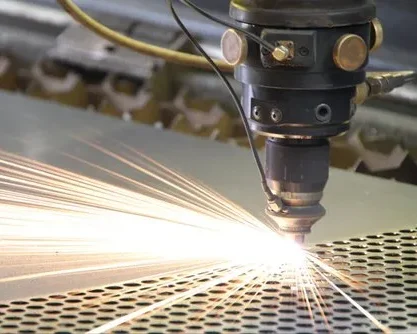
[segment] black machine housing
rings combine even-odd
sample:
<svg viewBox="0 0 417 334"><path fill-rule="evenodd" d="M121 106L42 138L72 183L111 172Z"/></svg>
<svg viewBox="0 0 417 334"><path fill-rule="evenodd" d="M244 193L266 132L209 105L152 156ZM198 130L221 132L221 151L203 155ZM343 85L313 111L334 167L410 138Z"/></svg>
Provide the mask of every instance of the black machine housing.
<svg viewBox="0 0 417 334"><path fill-rule="evenodd" d="M292 233L308 233L312 225L326 213L320 204L329 173L329 138L340 135L348 130L350 121L357 107L353 102L357 86L365 81L367 60L362 67L354 71L347 71L338 67L333 59L335 46L340 38L347 34L354 34L364 39L369 51L373 43L371 22L376 16L376 8L373 0L232 0L229 14L246 30L256 34L274 45L279 44L292 46L291 58L283 62L277 61L269 51L248 39L248 52L246 61L235 68L235 78L243 84L242 102L252 130L267 137L267 147L266 174L269 186L276 196L281 198L285 206L284 211L272 213L279 218L284 218L280 226L284 231Z"/></svg>

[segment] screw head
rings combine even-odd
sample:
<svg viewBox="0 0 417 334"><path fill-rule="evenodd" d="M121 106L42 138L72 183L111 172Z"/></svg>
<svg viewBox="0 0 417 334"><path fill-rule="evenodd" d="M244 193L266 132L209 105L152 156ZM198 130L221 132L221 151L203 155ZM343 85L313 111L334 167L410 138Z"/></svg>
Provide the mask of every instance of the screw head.
<svg viewBox="0 0 417 334"><path fill-rule="evenodd" d="M258 121L260 121L262 117L262 107L258 106L255 106L253 109L252 114L253 118Z"/></svg>
<svg viewBox="0 0 417 334"><path fill-rule="evenodd" d="M221 47L223 56L226 61L229 65L236 66L241 64L246 61L248 53L248 44L246 38L243 34L232 29L228 29L223 35L221 42Z"/></svg>
<svg viewBox="0 0 417 334"><path fill-rule="evenodd" d="M301 56L305 56L304 57L309 55L310 51L307 47L303 46L304 47L300 47L298 51Z"/></svg>
<svg viewBox="0 0 417 334"><path fill-rule="evenodd" d="M276 108L274 108L271 112L271 118L274 123L279 123L282 119L283 115L281 111L282 110L280 110Z"/></svg>
<svg viewBox="0 0 417 334"><path fill-rule="evenodd" d="M283 46L278 46L280 47L276 47L272 53L273 57L278 61L282 62L286 60L290 57L290 51L287 47Z"/></svg>

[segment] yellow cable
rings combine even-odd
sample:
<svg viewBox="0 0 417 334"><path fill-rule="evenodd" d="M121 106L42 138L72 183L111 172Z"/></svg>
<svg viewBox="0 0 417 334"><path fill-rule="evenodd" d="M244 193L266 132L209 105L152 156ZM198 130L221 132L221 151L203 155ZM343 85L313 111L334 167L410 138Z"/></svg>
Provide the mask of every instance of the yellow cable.
<svg viewBox="0 0 417 334"><path fill-rule="evenodd" d="M113 30L100 23L94 19L77 6L72 0L56 0L69 14L75 20L88 29L115 44L123 46L140 53L164 59L169 62L198 68L211 69L210 65L204 57L198 56L183 52L176 51L157 46L136 40ZM216 65L224 71L232 71L234 67L221 60L215 60Z"/></svg>

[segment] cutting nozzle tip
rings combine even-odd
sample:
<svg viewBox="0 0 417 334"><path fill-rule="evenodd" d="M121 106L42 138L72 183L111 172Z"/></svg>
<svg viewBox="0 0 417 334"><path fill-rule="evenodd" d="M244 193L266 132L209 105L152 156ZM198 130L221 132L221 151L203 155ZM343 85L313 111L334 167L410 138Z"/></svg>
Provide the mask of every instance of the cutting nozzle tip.
<svg viewBox="0 0 417 334"><path fill-rule="evenodd" d="M305 207L287 206L282 212L273 212L267 208L266 211L268 215L273 221L282 235L286 238L302 245L305 241L306 235L310 233L312 227L318 220L324 216L325 212L324 208L320 205L316 205L314 206Z"/></svg>
<svg viewBox="0 0 417 334"><path fill-rule="evenodd" d="M304 245L305 241L305 234L299 234L285 233L283 234L285 238L294 242L300 245Z"/></svg>

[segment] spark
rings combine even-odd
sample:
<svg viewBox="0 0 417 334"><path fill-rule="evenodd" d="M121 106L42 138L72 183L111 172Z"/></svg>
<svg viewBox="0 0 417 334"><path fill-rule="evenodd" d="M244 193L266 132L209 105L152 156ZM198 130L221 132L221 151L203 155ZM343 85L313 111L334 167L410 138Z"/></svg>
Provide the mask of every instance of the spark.
<svg viewBox="0 0 417 334"><path fill-rule="evenodd" d="M321 272L317 270L317 268L314 270L322 277L326 280L331 287L339 293L349 302L356 308L364 315L377 327L382 331L386 333L390 332L389 328L385 326L375 319L375 317L366 310L358 303L355 301L341 289L333 282Z"/></svg>
<svg viewBox="0 0 417 334"><path fill-rule="evenodd" d="M57 271L41 272L41 273L16 276L0 279L0 283L5 283L22 280L49 277L63 276L68 274L87 273L92 273L101 271L116 270L122 270L128 268L136 268L140 267L142 269L148 266L157 266L163 264L168 264L164 261L159 261L153 259L149 260L138 261L122 262L118 262L114 264L103 265L95 266L82 267L74 269L62 270Z"/></svg>
<svg viewBox="0 0 417 334"><path fill-rule="evenodd" d="M300 294L313 322L313 308L317 307L326 325L330 329L325 310L326 305L321 292L323 282L339 293L381 330L388 331L382 324L338 287L328 276L347 282L352 286L356 283L295 243L280 236L272 228L226 198L200 183L171 170L149 157L122 143L118 154L95 143L79 140L84 144L124 165L139 175L146 175L164 187L153 186L114 171L106 167L94 164L74 155L64 154L69 158L99 171L128 187L122 187L9 153L0 150L0 250L4 256L23 256L29 254L45 255L57 253L75 256L94 256L98 259L110 258L107 263L92 265L85 264L81 258L68 263L75 268L36 272L0 278L0 284L43 278L136 268L141 271L150 268L159 268L166 273L174 272L179 276L165 282L152 285L148 290L156 293L159 288L178 284L191 275L195 278L182 286L183 291L118 318L94 329L90 333L106 332L142 316L158 311L224 284L231 286L221 298L212 302L198 319L216 310L234 295L248 307L270 280L278 280L280 284L292 286L296 294ZM130 291L123 290L105 298L114 298ZM170 270L178 264L187 264L185 269ZM253 291L251 298L247 301L244 296ZM211 280L213 273L219 274Z"/></svg>
<svg viewBox="0 0 417 334"><path fill-rule="evenodd" d="M215 286L228 281L241 275L242 274L247 273L250 268L240 268L231 270L231 273L220 278L212 280L195 288L189 290L183 293L178 294L171 297L167 298L160 302L155 303L147 307L142 308L125 316L119 318L89 332L91 334L98 334L106 332L115 328L120 325L124 323L132 320L145 314L157 309L165 308L169 305L191 297L199 293L206 291L211 288Z"/></svg>

